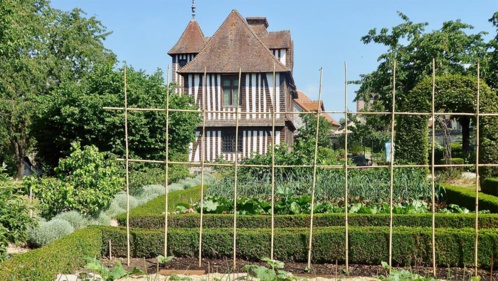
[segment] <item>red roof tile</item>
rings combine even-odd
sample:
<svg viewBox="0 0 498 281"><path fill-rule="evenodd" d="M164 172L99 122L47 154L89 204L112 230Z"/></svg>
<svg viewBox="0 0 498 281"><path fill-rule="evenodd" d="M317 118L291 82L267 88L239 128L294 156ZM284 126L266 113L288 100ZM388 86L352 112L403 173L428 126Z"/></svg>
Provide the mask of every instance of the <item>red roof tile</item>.
<svg viewBox="0 0 498 281"><path fill-rule="evenodd" d="M185 30L178 41L172 49L167 53L170 55L176 54L199 53L204 47L206 45L207 39L204 35L199 25L196 20L191 20L187 26Z"/></svg>
<svg viewBox="0 0 498 281"><path fill-rule="evenodd" d="M308 112L314 111L318 111L319 107L323 112L325 110L323 105L323 101L314 101L312 100L302 92L298 90L297 92L298 94L298 98L294 99L294 102L305 111ZM336 127L340 127L340 124L332 117L327 113L322 113L322 116L334 126Z"/></svg>
<svg viewBox="0 0 498 281"><path fill-rule="evenodd" d="M217 31L210 39L202 50L195 58L177 73L203 73L205 68L208 73L238 73L240 68L244 73L273 72L274 66L276 72L289 72L291 70L278 61L272 53L246 21L236 10L233 10Z"/></svg>

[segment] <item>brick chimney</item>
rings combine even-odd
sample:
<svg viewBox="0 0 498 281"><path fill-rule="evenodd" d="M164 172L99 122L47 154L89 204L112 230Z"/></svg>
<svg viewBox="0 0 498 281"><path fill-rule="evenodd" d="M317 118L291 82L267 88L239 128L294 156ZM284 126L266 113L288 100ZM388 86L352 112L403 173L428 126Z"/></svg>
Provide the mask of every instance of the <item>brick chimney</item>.
<svg viewBox="0 0 498 281"><path fill-rule="evenodd" d="M266 17L247 17L246 20L248 24L252 27L256 34L258 34L267 33L267 29L269 25Z"/></svg>

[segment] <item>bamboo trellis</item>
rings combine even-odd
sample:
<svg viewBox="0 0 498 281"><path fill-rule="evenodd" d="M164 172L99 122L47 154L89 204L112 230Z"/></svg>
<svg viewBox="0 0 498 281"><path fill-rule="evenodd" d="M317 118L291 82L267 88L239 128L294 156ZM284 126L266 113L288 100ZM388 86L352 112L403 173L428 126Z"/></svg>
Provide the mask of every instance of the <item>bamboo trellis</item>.
<svg viewBox="0 0 498 281"><path fill-rule="evenodd" d="M201 188L199 240L199 247L198 260L201 267L202 252L204 177L206 167L233 167L235 171L234 184L233 248L233 267L236 268L237 256L237 205L238 167L257 167L270 168L272 172L271 187L271 238L270 259L279 258L274 256L275 220L274 206L275 200L275 168L313 168L312 188L308 251L308 268L312 267L313 210L317 168L324 169L345 169L345 263L346 271L349 271L349 250L348 187L348 169L362 169L366 167L348 166L347 156L348 148L348 137L345 138L345 165L327 165L317 164L318 144L318 134L320 122L320 117L316 121L316 128L314 158L313 164L301 165L276 165L275 158L276 134L275 130L276 112L275 106L272 106L272 165L238 164L239 120L241 115L267 112L239 112L239 106L236 106L235 117L235 160L231 163L213 163L205 161L206 153L205 149L206 139L206 113L221 113L225 111L206 110L206 68L203 75L202 106L199 110L171 109L169 102L169 84L166 88L166 101L165 108L128 108L126 70L124 66L124 107L104 107L104 109L123 111L125 122L125 157L116 160L126 162L126 194L127 214L126 218L127 248L127 258L129 266L131 257L130 247L129 163L152 163L165 165L165 201L164 256L168 255L168 195L169 165L186 165L190 167L200 167L201 181ZM454 116L470 116L476 118L476 164L435 164L435 125L432 126L431 163L424 165L404 165L394 164L394 148L395 120L396 116L405 115L428 116L435 120L436 116L447 115L447 113L435 112L435 60L433 60L432 87L431 101L432 107L431 112L396 112L396 61L393 62L392 77L392 110L388 112L363 112L349 111L347 107L348 93L347 63L344 63L344 95L345 99L344 111L322 111L320 107L314 112L279 111L279 114L314 114L318 117L323 113L336 114L344 114L346 118L345 127L346 135L348 127L348 114L365 115L391 115L391 152L389 165L370 166L369 169L390 168L390 193L389 204L390 208L389 221L389 265L392 265L393 235L393 208L394 168L430 168L432 193L431 199L432 207L432 260L433 274L436 275L435 204L435 168L442 167L475 167L477 176L475 186L475 245L474 262L475 272L477 276L478 262L478 244L479 226L478 221L479 201L479 167L498 167L498 163L490 164L479 164L479 135L480 117L489 116L498 117L498 113L480 113L480 80L479 73L480 67L477 63L477 96L476 100L477 108L475 113L450 113ZM128 132L128 113L141 111L149 111L162 112L166 113L165 134L166 156L164 161L160 160L129 159ZM169 112L202 113L202 127L200 163L175 161L169 161ZM323 69L320 68L320 83L318 99L319 104L322 99L322 85ZM273 101L276 101L276 74L274 65L273 76ZM237 96L241 93L242 68L239 68ZM169 80L169 68L167 74ZM240 102L239 97L236 102Z"/></svg>

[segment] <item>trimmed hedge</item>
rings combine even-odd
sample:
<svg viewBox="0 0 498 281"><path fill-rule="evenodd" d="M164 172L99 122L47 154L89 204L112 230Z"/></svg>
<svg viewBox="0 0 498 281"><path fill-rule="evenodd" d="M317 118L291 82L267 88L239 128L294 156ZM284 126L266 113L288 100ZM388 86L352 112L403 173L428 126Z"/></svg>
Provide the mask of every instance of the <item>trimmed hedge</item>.
<svg viewBox="0 0 498 281"><path fill-rule="evenodd" d="M475 221L475 214L436 214L436 219L435 224L437 228L457 228L474 227ZM350 226L389 226L389 214L349 214L348 219ZM419 227L430 227L432 224L432 213L426 214L398 215L393 215L393 226ZM271 216L265 215L237 215L237 228L271 228ZM147 216L130 216L130 226L134 228L154 229L155 228L164 228L164 215L151 215ZM275 217L275 228L302 227L309 227L310 221L310 215L279 215ZM172 228L199 228L200 220L200 214L186 214L182 215L168 215L168 225ZM233 215L209 214L203 215L203 228L229 228L233 226ZM345 214L316 214L313 221L315 227L340 226L345 226ZM481 229L490 228L498 228L498 214L479 214L479 226ZM126 226L126 218L119 217L119 221L120 225Z"/></svg>
<svg viewBox="0 0 498 281"><path fill-rule="evenodd" d="M79 230L52 243L46 246L23 254L17 255L4 262L0 263L1 272L0 273L0 280L45 280L50 281L55 280L58 273L73 273L87 263L82 258L86 256L95 257L100 257L102 246L102 230L98 227L94 226Z"/></svg>
<svg viewBox="0 0 498 281"><path fill-rule="evenodd" d="M498 178L487 178L483 180L481 186L481 190L483 193L495 196L498 196Z"/></svg>
<svg viewBox="0 0 498 281"><path fill-rule="evenodd" d="M445 189L444 197L447 203L452 204L456 204L462 207L468 208L470 210L475 210L475 191L473 190L446 184L441 184ZM479 210L488 210L492 213L498 213L498 197L479 192ZM483 215L479 215L480 218Z"/></svg>
<svg viewBox="0 0 498 281"><path fill-rule="evenodd" d="M184 190L179 190L168 193L168 211L176 211L176 203L183 203L193 201L191 202L196 202L200 201L201 195L201 187L202 186L198 185ZM130 216L141 216L156 215L160 215L164 214L165 204L165 195L161 195L143 205L139 206L135 208L130 212ZM126 221L126 213L117 216L118 221ZM208 186L204 185L204 192L206 192Z"/></svg>
<svg viewBox="0 0 498 281"><path fill-rule="evenodd" d="M416 228L398 227L393 229L393 255L392 260L394 265L431 265L432 232L430 228ZM389 242L389 227L349 227L349 262L361 264L378 264L382 261L388 260ZM474 229L470 228L454 229L442 228L436 231L436 257L438 266L473 266L474 246ZM322 263L345 262L345 251L344 247L345 235L345 227L314 228L312 262ZM275 230L274 253L275 258L282 261L307 261L309 229L303 228L283 228ZM237 258L252 260L258 260L270 254L270 229L237 229ZM131 249L133 257L143 257L148 258L163 254L164 244L164 232L160 230L131 229ZM230 258L233 254L233 229L204 229L203 234L203 257L210 258ZM199 244L199 229L171 229L168 233L168 255L173 255L177 257L197 257ZM479 254L478 261L480 267L489 267L492 255L496 256L498 252L498 233L494 228L479 231ZM126 256L126 230L122 228L113 228L107 227L102 229L104 242L111 238L112 244L113 256ZM108 248L104 243L102 252L107 255Z"/></svg>

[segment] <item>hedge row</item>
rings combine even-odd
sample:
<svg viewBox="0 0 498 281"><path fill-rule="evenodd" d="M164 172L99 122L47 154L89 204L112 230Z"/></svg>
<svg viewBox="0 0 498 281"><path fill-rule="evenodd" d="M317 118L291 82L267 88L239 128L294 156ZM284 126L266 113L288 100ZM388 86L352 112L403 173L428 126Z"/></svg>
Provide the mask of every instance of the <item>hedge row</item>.
<svg viewBox="0 0 498 281"><path fill-rule="evenodd" d="M448 204L456 204L462 207L468 208L470 210L475 210L475 191L470 189L444 184L442 184L445 190L444 198ZM479 192L479 210L488 210L492 213L498 213L498 197L491 195L486 194L482 192Z"/></svg>
<svg viewBox="0 0 498 281"><path fill-rule="evenodd" d="M17 255L4 262L0 263L0 280L31 280L50 281L55 280L58 273L73 273L87 263L82 258L86 256L95 257L101 257L102 239L102 230L98 227L94 226L79 230L70 235L64 237L46 246L23 254Z"/></svg>
<svg viewBox="0 0 498 281"><path fill-rule="evenodd" d="M438 228L463 228L468 227L473 228L475 224L475 214L436 214L435 219L435 226ZM354 226L389 226L389 214L349 214L348 219L349 225ZM397 215L393 215L393 226L420 227L432 227L432 213L427 214ZM237 215L237 226L240 228L271 228L271 216L267 215ZM130 226L134 228L154 229L155 228L164 228L164 215L151 215L147 216L130 216ZM275 217L275 228L304 227L309 227L310 223L310 215L279 215ZM199 228L200 222L200 214L186 214L184 215L168 215L168 225L172 228ZM229 228L233 226L233 215L208 214L203 216L203 228ZM345 214L315 214L313 220L313 225L317 227L338 226L345 226ZM492 228L498 228L498 214L479 214L479 226L481 229ZM122 226L126 226L126 218L120 217L118 221Z"/></svg>
<svg viewBox="0 0 498 281"><path fill-rule="evenodd" d="M191 202L196 202L200 201L201 195L201 186L197 185L184 190L179 190L168 193L168 211L176 211L176 203L183 203L193 201ZM139 206L130 211L130 216L136 216L159 215L163 214L165 209L165 195L161 195L143 205ZM125 213L118 216L118 219L125 220L126 218L126 213ZM207 189L206 185L204 187L204 193Z"/></svg>
<svg viewBox="0 0 498 281"><path fill-rule="evenodd" d="M349 263L377 265L388 260L389 244L389 227L349 227ZM430 228L415 228L399 227L393 229L393 253L392 260L394 265L431 265L431 260L432 233ZM438 266L470 266L474 264L474 230L470 228L456 229L441 228L436 231L436 257ZM312 260L316 263L345 262L345 227L328 227L326 228L314 228ZM307 261L309 230L304 228L275 229L274 258L283 261ZM270 255L270 241L271 233L269 229L237 229L237 258L252 260L259 260ZM149 258L164 254L164 232L160 230L131 229L131 251L133 256ZM233 229L205 229L202 236L203 257L210 258L230 258L233 254ZM173 229L168 232L168 255L173 255L177 257L198 257L199 231L195 229ZM498 252L498 234L496 230L487 229L479 232L479 253L478 262L480 267L489 267L492 255L497 256ZM111 240L113 256L126 256L126 230L121 228L104 228L102 238L106 241ZM103 243L103 255L108 255L106 243Z"/></svg>
<svg viewBox="0 0 498 281"><path fill-rule="evenodd" d="M483 180L481 186L481 190L483 193L495 196L498 196L498 178L487 178Z"/></svg>

